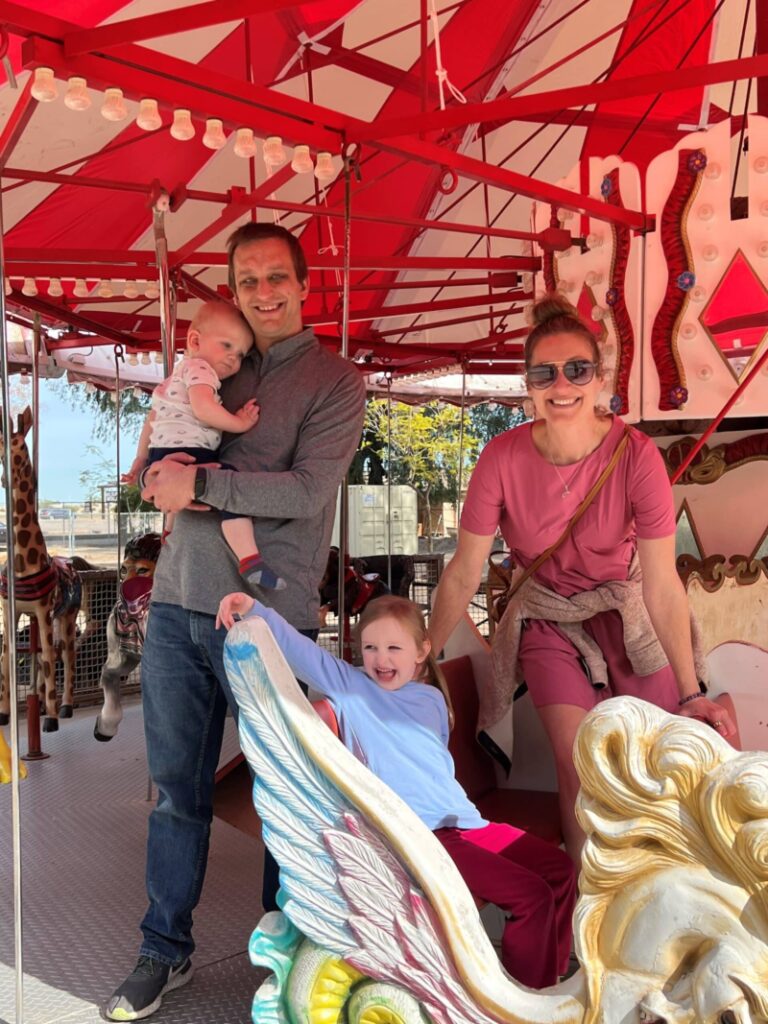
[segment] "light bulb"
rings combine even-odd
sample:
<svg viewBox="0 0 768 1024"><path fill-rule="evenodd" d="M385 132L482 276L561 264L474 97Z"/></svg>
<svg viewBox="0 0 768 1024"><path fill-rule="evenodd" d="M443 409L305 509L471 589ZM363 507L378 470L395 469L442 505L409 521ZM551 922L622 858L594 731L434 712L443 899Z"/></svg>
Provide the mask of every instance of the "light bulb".
<svg viewBox="0 0 768 1024"><path fill-rule="evenodd" d="M127 281L123 290L123 294L125 298L134 299L138 297L139 293L138 287L134 281Z"/></svg>
<svg viewBox="0 0 768 1024"><path fill-rule="evenodd" d="M37 295L38 291L35 279L30 277L24 279L24 282L22 288L22 294L28 297L33 297Z"/></svg>
<svg viewBox="0 0 768 1024"><path fill-rule="evenodd" d="M768 258L768 240L764 240L758 244L757 249L757 253L759 257L764 258Z"/></svg>
<svg viewBox="0 0 768 1024"><path fill-rule="evenodd" d="M291 167L294 172L298 174L305 173L310 173L314 170L314 166L310 151L309 146L301 144L294 147L293 156L291 163Z"/></svg>
<svg viewBox="0 0 768 1024"><path fill-rule="evenodd" d="M103 298L110 298L113 296L114 292L110 281L102 281L98 289L98 295Z"/></svg>
<svg viewBox="0 0 768 1024"><path fill-rule="evenodd" d="M598 322L604 319L607 315L608 311L604 308L598 305L597 305L592 308L591 313L591 317L593 321Z"/></svg>
<svg viewBox="0 0 768 1024"><path fill-rule="evenodd" d="M257 151L257 147L254 140L253 131L249 128L238 128L236 132L236 137L234 147L234 151L237 156L244 158L251 158L256 156Z"/></svg>
<svg viewBox="0 0 768 1024"><path fill-rule="evenodd" d="M140 102L136 122L137 126L143 130L148 131L153 131L162 127L162 119L159 112L157 100L152 98L143 98Z"/></svg>
<svg viewBox="0 0 768 1024"><path fill-rule="evenodd" d="M39 67L35 69L33 83L30 90L33 97L40 102L52 102L58 97L58 90L54 75L53 69L49 67Z"/></svg>
<svg viewBox="0 0 768 1024"><path fill-rule="evenodd" d="M153 282L150 282L147 287L144 293L146 298L151 299L157 299L160 294L159 288L157 284Z"/></svg>
<svg viewBox="0 0 768 1024"><path fill-rule="evenodd" d="M68 79L67 90L64 97L64 104L70 109L76 111L80 111L88 109L92 104L91 98L87 90L87 86L86 79L78 76L73 76Z"/></svg>
<svg viewBox="0 0 768 1024"><path fill-rule="evenodd" d="M315 171L315 176L319 182L328 182L334 179L336 175L336 171L333 165L333 160L331 152L318 152Z"/></svg>
<svg viewBox="0 0 768 1024"><path fill-rule="evenodd" d="M73 291L73 295L79 298L87 297L90 293L87 283L84 279L76 279Z"/></svg>
<svg viewBox="0 0 768 1024"><path fill-rule="evenodd" d="M224 147L227 141L226 136L223 130L223 120L216 118L210 118L206 120L206 129L202 139L203 145L212 150L218 150Z"/></svg>
<svg viewBox="0 0 768 1024"><path fill-rule="evenodd" d="M600 284L603 279L602 273L595 271L589 271L585 276L585 282L587 286L592 287Z"/></svg>
<svg viewBox="0 0 768 1024"><path fill-rule="evenodd" d="M699 368L698 373L699 378L703 381L707 381L711 379L713 375L713 370L711 366L704 364Z"/></svg>
<svg viewBox="0 0 768 1024"><path fill-rule="evenodd" d="M138 365L138 359L137 354L133 352L128 354L127 359L127 363L132 366Z"/></svg>
<svg viewBox="0 0 768 1024"><path fill-rule="evenodd" d="M704 259L710 262L717 260L719 253L718 248L714 245L706 245L702 250L702 255Z"/></svg>
<svg viewBox="0 0 768 1024"><path fill-rule="evenodd" d="M265 139L263 147L263 157L265 164L269 167L277 167L283 164L286 160L286 152L281 139L279 136L270 136Z"/></svg>
<svg viewBox="0 0 768 1024"><path fill-rule="evenodd" d="M768 217L768 200L765 200L760 204L759 211L762 216Z"/></svg>
<svg viewBox="0 0 768 1024"><path fill-rule="evenodd" d="M170 129L170 133L173 138L180 141L188 141L195 137L195 128L191 119L191 113L190 109L181 108L174 110L173 121Z"/></svg>
<svg viewBox="0 0 768 1024"><path fill-rule="evenodd" d="M589 249L596 249L602 246L604 240L602 235L597 233L591 233L587 235L586 242Z"/></svg>
<svg viewBox="0 0 768 1024"><path fill-rule="evenodd" d="M48 293L48 297L61 297L63 294L63 289L60 278L52 278L49 280Z"/></svg>
<svg viewBox="0 0 768 1024"><path fill-rule="evenodd" d="M760 175L768 172L768 156L758 156L753 163L753 170Z"/></svg>
<svg viewBox="0 0 768 1024"><path fill-rule="evenodd" d="M117 122L124 120L128 115L127 108L124 101L122 89L112 87L106 89L104 93L104 100L101 107L101 113L104 118L110 121Z"/></svg>
<svg viewBox="0 0 768 1024"><path fill-rule="evenodd" d="M156 351L154 354L154 360L156 364L162 364L164 360L163 359L163 355L162 351Z"/></svg>
<svg viewBox="0 0 768 1024"><path fill-rule="evenodd" d="M574 287L574 282L568 279L558 280L557 286L557 290L566 293L572 291Z"/></svg>
<svg viewBox="0 0 768 1024"><path fill-rule="evenodd" d="M145 351L141 353L141 365L150 365L150 356L149 352Z"/></svg>
<svg viewBox="0 0 768 1024"><path fill-rule="evenodd" d="M696 324L689 322L682 325L680 332L681 337L687 340L691 340L696 337L697 331Z"/></svg>
<svg viewBox="0 0 768 1024"><path fill-rule="evenodd" d="M709 221L714 215L714 209L711 204L702 204L697 211L697 215L700 220Z"/></svg>
<svg viewBox="0 0 768 1024"><path fill-rule="evenodd" d="M85 385L85 389L86 393L92 394L96 392L96 386L93 382L89 381Z"/></svg>
<svg viewBox="0 0 768 1024"><path fill-rule="evenodd" d="M717 162L707 163L707 166L704 172L704 176L709 179L715 180L719 178L721 173L721 167Z"/></svg>
<svg viewBox="0 0 768 1024"><path fill-rule="evenodd" d="M689 293L689 295L692 300L696 302L701 302L705 299L707 294L705 289L701 286L697 285Z"/></svg>

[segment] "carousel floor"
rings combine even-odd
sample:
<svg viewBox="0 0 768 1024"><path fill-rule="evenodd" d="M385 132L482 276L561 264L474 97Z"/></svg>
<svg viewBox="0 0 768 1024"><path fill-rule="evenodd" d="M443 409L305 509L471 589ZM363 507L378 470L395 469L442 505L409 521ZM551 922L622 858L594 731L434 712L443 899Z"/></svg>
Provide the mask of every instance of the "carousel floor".
<svg viewBox="0 0 768 1024"><path fill-rule="evenodd" d="M138 924L145 910L144 863L146 821L153 804L147 798L147 775L140 704L129 705L118 736L108 744L97 743L91 736L96 709L84 709L42 740L49 759L28 764L28 777L20 784L23 912L23 1013L16 1013L12 882L11 786L0 786L0 1024L90 1024L99 1020L98 1005L133 967L140 938ZM259 897L263 849L259 840L216 817L213 826L208 871L202 900L196 914L195 978L190 985L170 995L151 1021L166 1024L249 1024L252 997L265 975L251 966L247 954L247 942L262 912ZM226 763L238 752L234 724L228 719L222 763Z"/></svg>

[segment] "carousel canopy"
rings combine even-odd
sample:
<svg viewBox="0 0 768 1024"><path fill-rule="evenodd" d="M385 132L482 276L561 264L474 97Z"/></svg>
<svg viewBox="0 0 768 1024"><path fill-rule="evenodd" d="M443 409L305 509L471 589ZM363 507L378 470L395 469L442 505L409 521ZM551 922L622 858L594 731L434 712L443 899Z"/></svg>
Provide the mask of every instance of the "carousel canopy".
<svg viewBox="0 0 768 1024"><path fill-rule="evenodd" d="M525 307L546 254L585 246L594 220L630 228L635 235L655 228L643 208L608 204L588 190L588 160L615 154L644 171L655 157L692 131L728 120L737 140L750 113L768 114L768 0L375 0L202 0L196 4L177 0L32 0L21 5L0 0L0 42L5 78L0 94L0 151L6 311L20 325L39 316L49 356L43 371L114 376L114 345L125 355L120 373L150 387L158 372L141 355L159 350L165 259L176 307L179 340L198 300L227 292L224 247L229 232L246 219L277 220L303 237L313 284L304 317L330 345L339 346L343 319L342 288L345 265L349 268L349 352L374 383L407 376L413 384L449 371L493 377L520 373ZM581 189L557 184L577 165L583 169ZM534 204L552 209L549 222L532 214ZM510 395L520 383L495 388Z"/></svg>

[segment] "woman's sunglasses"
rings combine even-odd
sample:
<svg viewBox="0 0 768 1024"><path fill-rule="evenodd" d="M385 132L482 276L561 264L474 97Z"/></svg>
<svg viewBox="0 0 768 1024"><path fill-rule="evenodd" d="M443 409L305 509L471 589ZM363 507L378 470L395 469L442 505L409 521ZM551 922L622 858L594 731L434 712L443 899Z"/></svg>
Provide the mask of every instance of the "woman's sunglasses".
<svg viewBox="0 0 768 1024"><path fill-rule="evenodd" d="M537 389L545 389L551 386L557 378L560 368L566 380L578 386L584 386L591 382L595 375L597 364L591 361L580 359L572 359L562 363L545 363L532 366L528 368L526 375L527 382L530 387Z"/></svg>

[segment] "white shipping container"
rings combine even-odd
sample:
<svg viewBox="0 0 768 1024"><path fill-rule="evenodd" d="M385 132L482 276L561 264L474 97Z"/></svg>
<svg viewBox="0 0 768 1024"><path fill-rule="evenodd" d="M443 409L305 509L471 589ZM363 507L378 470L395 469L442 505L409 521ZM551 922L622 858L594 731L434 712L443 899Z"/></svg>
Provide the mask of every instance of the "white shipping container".
<svg viewBox="0 0 768 1024"><path fill-rule="evenodd" d="M348 537L349 553L351 557L393 554L418 554L418 514L417 493L413 488L405 485L351 485L348 489L349 498ZM338 546L338 502L337 498L337 513L331 540L332 545Z"/></svg>

